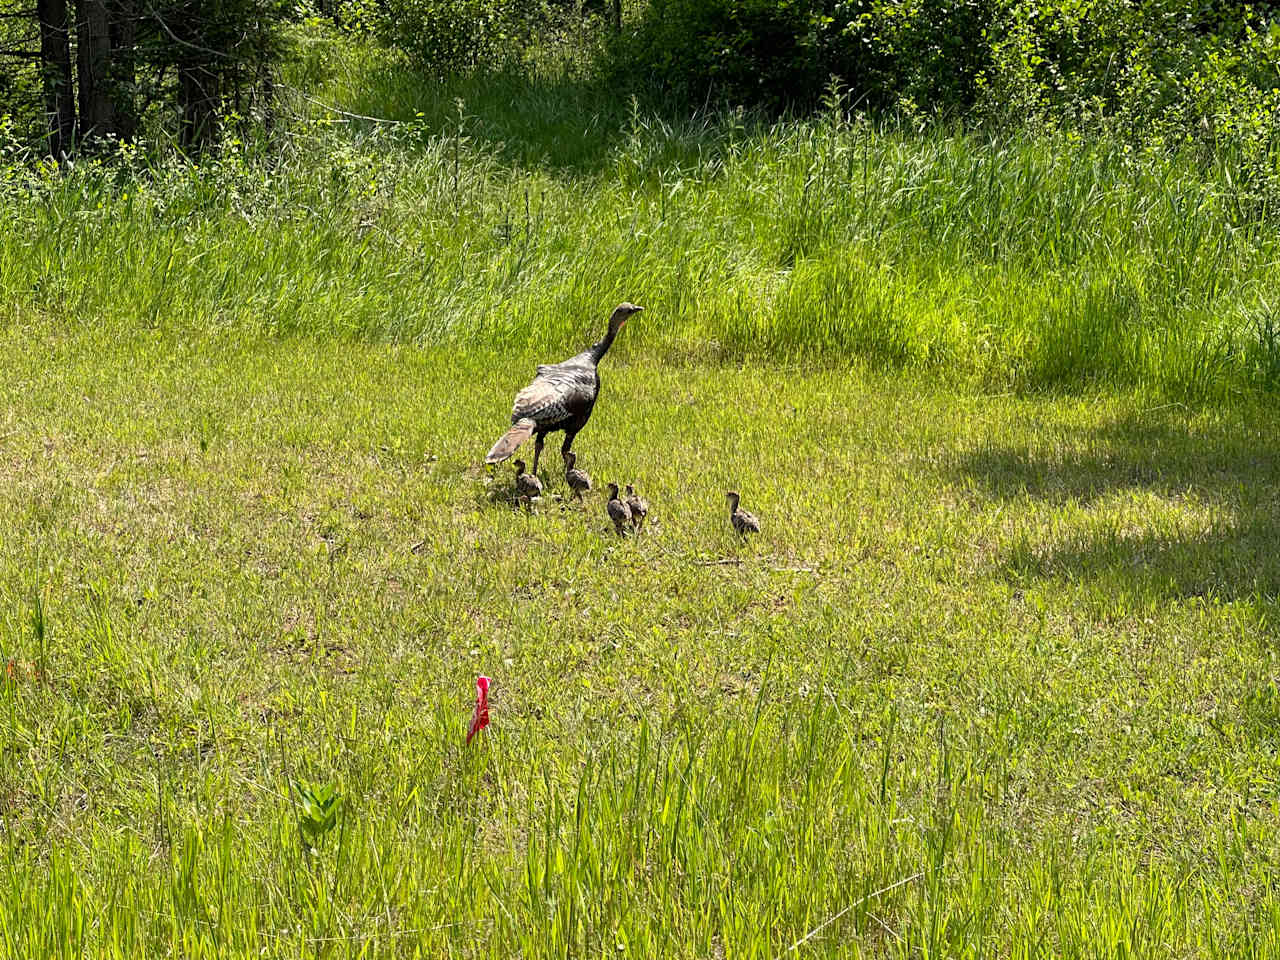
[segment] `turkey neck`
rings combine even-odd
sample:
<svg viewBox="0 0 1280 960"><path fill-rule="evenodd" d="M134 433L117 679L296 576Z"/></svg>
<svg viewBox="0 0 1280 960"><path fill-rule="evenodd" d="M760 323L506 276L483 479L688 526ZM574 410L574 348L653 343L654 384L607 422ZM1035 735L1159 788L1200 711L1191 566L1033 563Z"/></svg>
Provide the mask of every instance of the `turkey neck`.
<svg viewBox="0 0 1280 960"><path fill-rule="evenodd" d="M618 332L621 327L620 323L615 325L611 323L604 338L592 346L590 350L590 357L593 364L598 364L613 343Z"/></svg>

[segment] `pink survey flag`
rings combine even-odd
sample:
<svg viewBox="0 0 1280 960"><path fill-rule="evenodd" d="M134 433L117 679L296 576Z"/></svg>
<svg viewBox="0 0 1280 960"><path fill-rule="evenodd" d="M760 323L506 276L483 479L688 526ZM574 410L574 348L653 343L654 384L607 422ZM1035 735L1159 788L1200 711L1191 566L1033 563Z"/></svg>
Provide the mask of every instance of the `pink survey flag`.
<svg viewBox="0 0 1280 960"><path fill-rule="evenodd" d="M491 680L486 676L478 676L476 683L478 693L466 739L467 744L471 743L472 738L489 723L488 692Z"/></svg>

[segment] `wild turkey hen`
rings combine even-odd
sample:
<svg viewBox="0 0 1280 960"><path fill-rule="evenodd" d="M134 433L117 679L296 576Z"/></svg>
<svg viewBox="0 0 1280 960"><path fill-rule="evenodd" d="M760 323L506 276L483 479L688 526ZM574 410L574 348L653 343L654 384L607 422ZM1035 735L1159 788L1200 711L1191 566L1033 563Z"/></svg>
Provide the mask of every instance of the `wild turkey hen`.
<svg viewBox="0 0 1280 960"><path fill-rule="evenodd" d="M523 442L533 435L536 440L532 474L536 474L545 434L563 430L565 435L561 450L562 455L568 453L577 434L589 420L600 390L600 381L597 365L611 346L618 332L629 318L644 309L625 301L612 312L604 338L582 353L558 364L538 366L536 378L516 395L511 418L512 426L493 446L485 459L488 464L500 463L510 457Z"/></svg>

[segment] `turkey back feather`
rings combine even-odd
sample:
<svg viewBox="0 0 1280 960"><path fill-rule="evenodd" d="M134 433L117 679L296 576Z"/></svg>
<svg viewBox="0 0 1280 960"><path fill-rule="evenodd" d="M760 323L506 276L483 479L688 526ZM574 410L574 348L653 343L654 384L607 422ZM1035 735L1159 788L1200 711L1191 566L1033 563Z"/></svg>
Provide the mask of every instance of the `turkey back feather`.
<svg viewBox="0 0 1280 960"><path fill-rule="evenodd" d="M514 423L522 419L531 419L540 424L547 425L553 424L565 419L570 415L566 405L575 398L573 385L562 379L553 379L549 377L539 377L517 394L512 413Z"/></svg>

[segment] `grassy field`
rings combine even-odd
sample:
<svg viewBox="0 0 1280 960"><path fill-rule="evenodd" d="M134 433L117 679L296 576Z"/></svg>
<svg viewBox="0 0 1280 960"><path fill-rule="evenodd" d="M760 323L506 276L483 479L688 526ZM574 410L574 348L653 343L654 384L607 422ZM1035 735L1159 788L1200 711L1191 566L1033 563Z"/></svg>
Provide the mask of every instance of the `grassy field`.
<svg viewBox="0 0 1280 960"><path fill-rule="evenodd" d="M1277 420L1258 406L1211 414L1106 393L1068 400L985 397L863 371L654 364L644 356L645 314L606 361L606 396L578 446L596 481L636 479L653 503L653 530L625 541L610 534L601 501L514 512L478 463L536 358L292 340L255 346L14 326L4 334L4 654L14 666L0 693L4 735L2 941L9 956L266 955L776 956L806 937L801 955L1275 955L1280 911L1274 888L1280 700L1276 658ZM303 852L293 780L338 790L343 814L312 854ZM730 534L721 493L732 483L764 520L764 533L744 547ZM493 723L468 750L462 745L477 673L493 676Z"/></svg>
<svg viewBox="0 0 1280 960"><path fill-rule="evenodd" d="M394 73L367 72L362 101L350 76L304 63L315 98L404 123L312 123L275 155L258 146L192 167L133 159L56 178L0 165L0 349L0 850L0 954L7 956L1139 957L1280 955L1280 647L1280 418L1275 411L1273 222L1230 177L1230 158L1131 154L1123 144L1048 135L997 139L828 119L760 127L741 117L665 121L565 81L516 95L506 81L429 96ZM532 513L511 508L510 475L478 466L536 363L568 356L598 337L611 305L627 297L645 305L604 362L605 395L576 446L598 489L585 506L558 503L562 480ZM653 504L650 530L632 539L612 535L599 489L633 479ZM734 486L765 528L745 545L732 536L722 493ZM477 674L492 676L492 726L464 747Z"/></svg>

